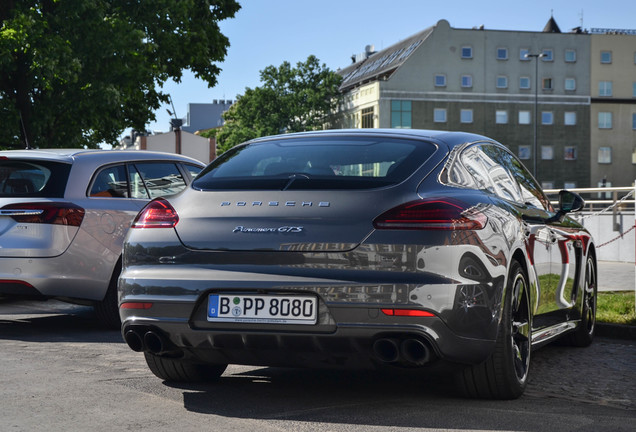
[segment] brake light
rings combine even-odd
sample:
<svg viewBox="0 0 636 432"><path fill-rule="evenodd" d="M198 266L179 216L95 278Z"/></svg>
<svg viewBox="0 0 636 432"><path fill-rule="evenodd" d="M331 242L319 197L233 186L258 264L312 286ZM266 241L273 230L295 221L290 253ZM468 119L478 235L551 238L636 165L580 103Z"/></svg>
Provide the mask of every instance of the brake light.
<svg viewBox="0 0 636 432"><path fill-rule="evenodd" d="M432 313L427 311L416 309L380 309L384 314L390 316L399 316L422 317L433 317L436 316Z"/></svg>
<svg viewBox="0 0 636 432"><path fill-rule="evenodd" d="M136 217L132 224L131 228L174 228L179 220L177 213L167 200L159 198L152 201L145 206Z"/></svg>
<svg viewBox="0 0 636 432"><path fill-rule="evenodd" d="M8 216L21 223L44 224L51 224L73 226L80 226L85 213L84 209L74 204L66 202L57 203L45 202L40 203L18 203L6 205L0 209L0 215Z"/></svg>
<svg viewBox="0 0 636 432"><path fill-rule="evenodd" d="M399 229L422 230L476 230L483 229L487 222L487 216L477 209L457 200L449 199L426 199L407 203L394 208L377 217L372 224L377 229Z"/></svg>

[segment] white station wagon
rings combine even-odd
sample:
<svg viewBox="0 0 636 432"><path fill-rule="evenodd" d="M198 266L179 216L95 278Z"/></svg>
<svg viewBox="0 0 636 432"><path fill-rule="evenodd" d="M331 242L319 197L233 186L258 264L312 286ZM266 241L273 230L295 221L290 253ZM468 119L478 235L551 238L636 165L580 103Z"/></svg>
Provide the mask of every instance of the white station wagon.
<svg viewBox="0 0 636 432"><path fill-rule="evenodd" d="M159 152L68 149L41 149L0 151L0 297L13 297L45 300L52 298L74 303L94 305L100 321L111 327L119 326L116 286L121 267L122 243L133 219L142 207L153 198L173 195L185 189L204 165L197 160L180 155Z"/></svg>

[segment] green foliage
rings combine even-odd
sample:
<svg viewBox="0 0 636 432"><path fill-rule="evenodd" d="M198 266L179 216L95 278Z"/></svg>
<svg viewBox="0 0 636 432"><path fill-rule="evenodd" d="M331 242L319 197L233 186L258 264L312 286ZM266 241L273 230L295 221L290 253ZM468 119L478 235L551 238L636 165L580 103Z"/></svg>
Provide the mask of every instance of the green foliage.
<svg viewBox="0 0 636 432"><path fill-rule="evenodd" d="M330 70L314 56L309 56L305 62L299 62L294 69L287 61L278 67L270 66L261 71L262 87L246 88L245 94L238 97L237 101L224 115L225 124L217 134L217 146L219 154L240 143L253 138L280 133L305 131L322 129L340 102L341 96L338 89L342 79L340 75Z"/></svg>
<svg viewBox="0 0 636 432"><path fill-rule="evenodd" d="M168 96L155 89L169 79L180 81L183 69L189 69L212 87L220 70L214 63L224 59L230 42L219 30L218 21L233 17L240 7L234 0L4 0L0 12L0 112L3 126L0 130L0 148L24 148L26 138L32 147L95 147L101 142L114 143L124 128L131 127L142 130L154 116L154 112Z"/></svg>

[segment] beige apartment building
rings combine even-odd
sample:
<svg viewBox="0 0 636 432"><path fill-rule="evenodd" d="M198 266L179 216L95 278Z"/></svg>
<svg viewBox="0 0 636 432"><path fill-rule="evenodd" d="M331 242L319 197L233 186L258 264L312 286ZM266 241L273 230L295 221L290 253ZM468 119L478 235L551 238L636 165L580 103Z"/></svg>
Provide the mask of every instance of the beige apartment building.
<svg viewBox="0 0 636 432"><path fill-rule="evenodd" d="M636 179L636 30L591 29L591 81L592 85L591 114L591 186L603 185L610 186L630 186Z"/></svg>
<svg viewBox="0 0 636 432"><path fill-rule="evenodd" d="M619 39L606 34L592 34L577 28L564 34L552 17L543 30L538 32L491 30L482 28L456 29L444 20L379 52L368 46L365 53L354 57L354 63L338 72L344 77L341 89L344 99L340 127L405 128L459 130L486 135L509 147L547 188L567 188L596 186L600 178L615 185L623 181L611 176L613 169L603 172L596 169L612 163L597 164L597 157L613 153L614 161L620 149L629 148L629 164L636 145L634 138L634 114L636 72L634 68L636 35L622 35L620 48L612 44ZM591 67L602 51L630 53L631 65L619 62L599 64L597 73ZM600 81L613 81L613 96L598 96ZM612 128L598 129L598 117L605 119L611 110ZM619 110L627 123L618 123ZM603 40L609 41L609 48L598 45Z"/></svg>

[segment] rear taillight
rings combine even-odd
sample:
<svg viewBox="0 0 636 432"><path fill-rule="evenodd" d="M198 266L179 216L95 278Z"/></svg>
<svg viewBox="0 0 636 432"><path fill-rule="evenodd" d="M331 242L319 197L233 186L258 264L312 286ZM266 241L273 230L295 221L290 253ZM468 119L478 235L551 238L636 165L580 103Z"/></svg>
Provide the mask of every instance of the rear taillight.
<svg viewBox="0 0 636 432"><path fill-rule="evenodd" d="M384 213L375 219L373 224L376 229L397 229L420 230L478 230L484 228L487 222L487 216L475 208L457 200L449 199L426 199L407 203L394 208Z"/></svg>
<svg viewBox="0 0 636 432"><path fill-rule="evenodd" d="M59 203L54 203L48 202L46 203L18 203L6 205L0 209L0 215L8 216L21 223L44 224L51 224L73 226L80 226L85 213L84 209L74 204L65 202Z"/></svg>
<svg viewBox="0 0 636 432"><path fill-rule="evenodd" d="M152 201L144 207L134 220L131 227L134 228L174 228L179 220L177 213L167 200L159 198Z"/></svg>

